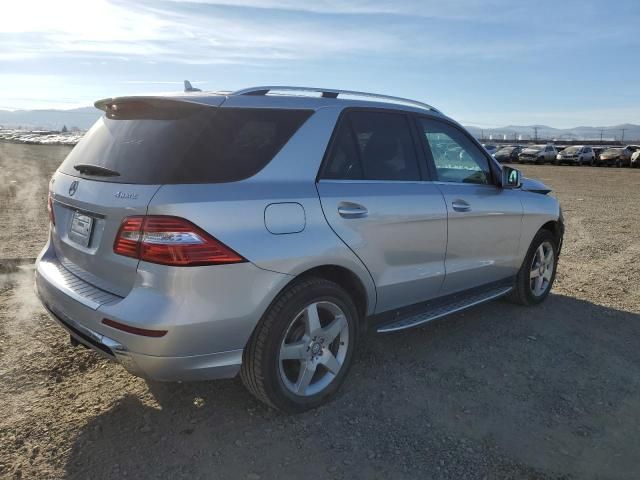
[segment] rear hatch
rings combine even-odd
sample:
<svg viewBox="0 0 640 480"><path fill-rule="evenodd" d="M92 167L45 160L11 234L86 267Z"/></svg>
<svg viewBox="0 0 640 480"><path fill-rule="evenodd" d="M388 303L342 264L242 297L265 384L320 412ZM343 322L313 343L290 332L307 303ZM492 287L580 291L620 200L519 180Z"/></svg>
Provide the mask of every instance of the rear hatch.
<svg viewBox="0 0 640 480"><path fill-rule="evenodd" d="M138 259L114 253L113 246L120 226L126 217L146 214L149 203L162 185L234 182L252 176L266 165L308 117L310 112L273 109L219 108L225 97L209 97L206 105L183 99L132 97L99 101L96 105L106 113L87 133L66 158L54 176L50 187L55 223L51 235L57 258L68 270L89 283L119 296L126 296L135 283Z"/></svg>
<svg viewBox="0 0 640 480"><path fill-rule="evenodd" d="M149 202L163 183L193 183L195 177L188 153L203 131L203 117L217 109L213 106L160 98L131 98L104 101L95 104L106 111L66 158L54 176L50 187L55 221L52 239L56 254L61 264L77 276L91 284L119 296L125 296L133 287L138 263L138 259L114 254L113 244L124 217L146 214ZM214 98L219 106L225 97Z"/></svg>

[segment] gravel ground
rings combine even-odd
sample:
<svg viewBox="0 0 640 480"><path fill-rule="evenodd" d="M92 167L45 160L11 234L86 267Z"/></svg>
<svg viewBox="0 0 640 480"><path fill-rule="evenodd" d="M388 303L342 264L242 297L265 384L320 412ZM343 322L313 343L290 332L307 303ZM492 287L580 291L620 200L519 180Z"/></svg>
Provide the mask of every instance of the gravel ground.
<svg viewBox="0 0 640 480"><path fill-rule="evenodd" d="M524 173L549 183L562 202L568 227L554 292L539 308L524 308L497 301L415 330L384 336L371 335L363 342L347 383L334 403L298 416L283 416L252 399L237 380L202 383L166 384L144 382L89 351L69 346L65 333L48 318L32 294L32 272L28 266L8 267L7 259L35 257L47 237L46 193L48 178L69 149L65 147L0 144L0 258L5 272L0 278L0 478L262 478L605 479L640 479L640 349L636 348L640 330L640 171L627 169L541 166L523 166Z"/></svg>

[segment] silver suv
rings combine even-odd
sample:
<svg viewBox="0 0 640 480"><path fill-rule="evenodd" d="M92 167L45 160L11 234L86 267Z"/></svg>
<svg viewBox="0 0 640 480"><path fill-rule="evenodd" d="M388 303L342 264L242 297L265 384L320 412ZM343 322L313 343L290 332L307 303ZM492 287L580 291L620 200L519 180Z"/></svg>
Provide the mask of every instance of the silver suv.
<svg viewBox="0 0 640 480"><path fill-rule="evenodd" d="M427 104L399 98L336 90L287 87L259 87L231 93L187 93L175 96L111 98L95 103L105 113L71 152L51 179L48 205L51 223L50 239L37 260L36 287L43 304L70 334L72 343L85 345L116 361L137 376L164 381L228 378L240 374L246 387L261 400L283 411L296 412L319 406L339 389L353 360L356 344L366 330L394 333L508 294L524 306L543 302L553 283L564 230L560 206L543 184L522 178L517 170L499 165L463 127Z"/></svg>

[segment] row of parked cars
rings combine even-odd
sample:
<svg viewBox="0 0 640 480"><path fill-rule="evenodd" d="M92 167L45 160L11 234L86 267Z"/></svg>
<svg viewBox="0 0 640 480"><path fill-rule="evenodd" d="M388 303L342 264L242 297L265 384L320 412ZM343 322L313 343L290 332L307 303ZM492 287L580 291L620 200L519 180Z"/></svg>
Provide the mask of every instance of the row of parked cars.
<svg viewBox="0 0 640 480"><path fill-rule="evenodd" d="M538 164L553 163L557 165L563 164L599 166L634 167L640 168L640 145L628 145L624 147L594 147L586 145L575 145L564 147L558 147L553 144L527 145L510 145L500 146L488 144L483 144L486 150L501 163L533 163Z"/></svg>

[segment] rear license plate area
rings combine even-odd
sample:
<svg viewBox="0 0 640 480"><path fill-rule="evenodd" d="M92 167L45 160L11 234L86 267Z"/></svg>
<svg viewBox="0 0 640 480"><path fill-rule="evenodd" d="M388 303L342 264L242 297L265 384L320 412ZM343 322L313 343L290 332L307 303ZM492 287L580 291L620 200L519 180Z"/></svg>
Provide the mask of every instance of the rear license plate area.
<svg viewBox="0 0 640 480"><path fill-rule="evenodd" d="M91 237L94 220L92 217L78 211L75 211L73 214L68 235L71 240L84 247L88 247Z"/></svg>

